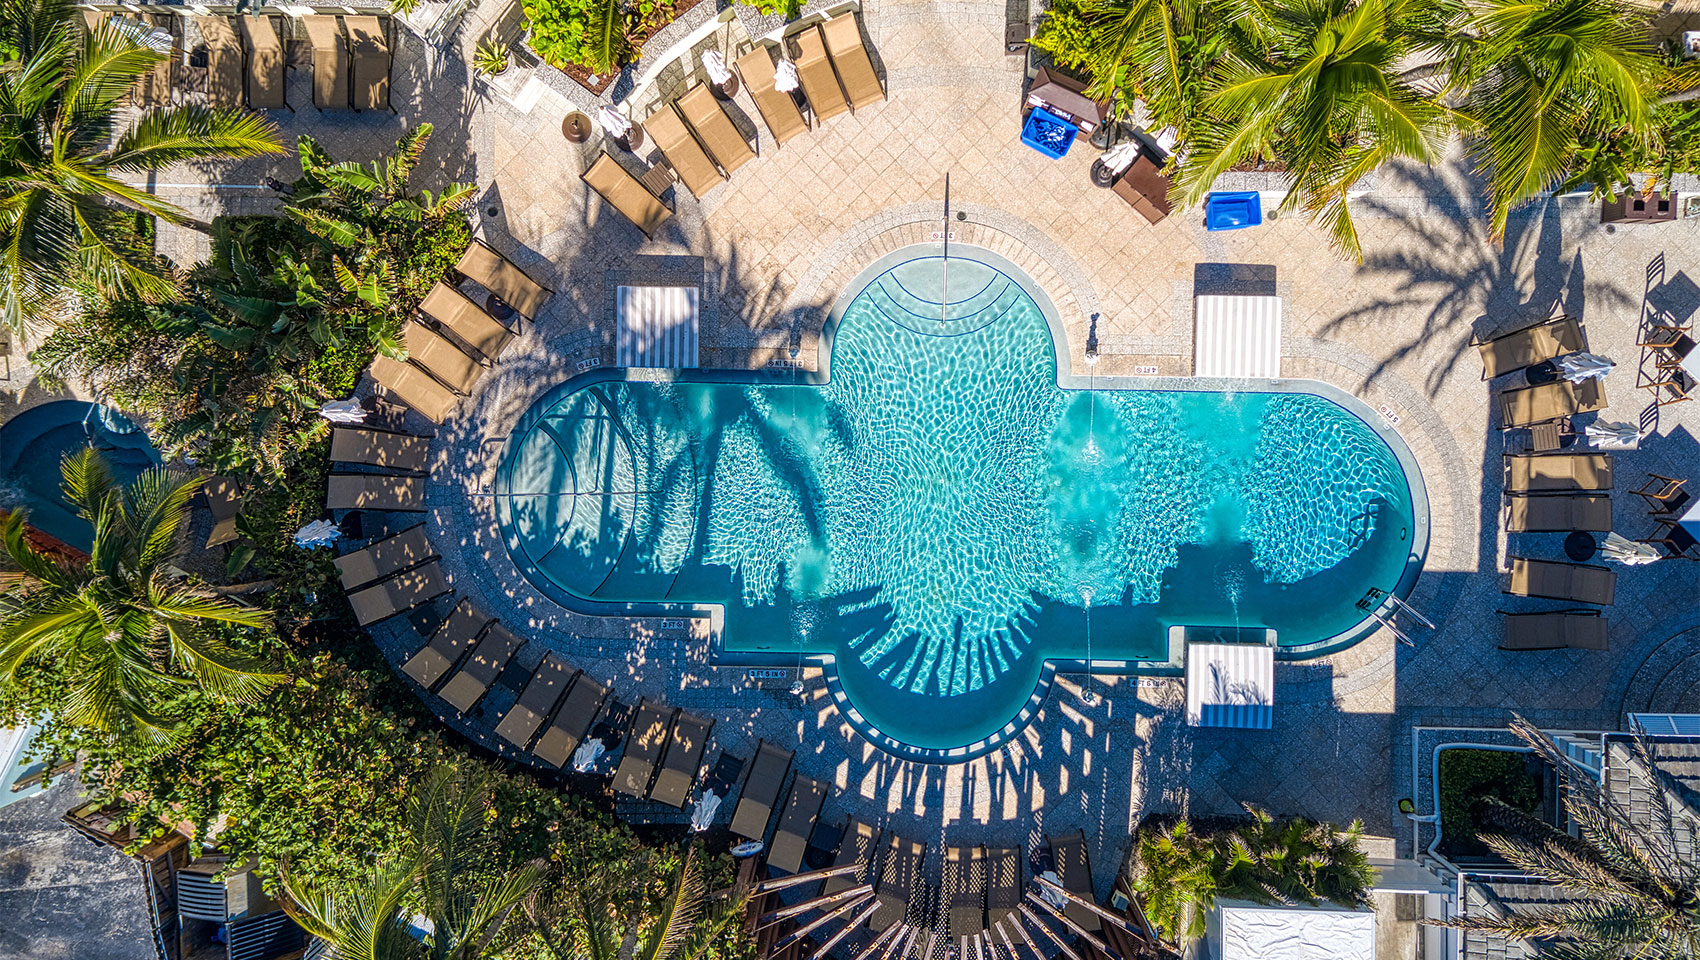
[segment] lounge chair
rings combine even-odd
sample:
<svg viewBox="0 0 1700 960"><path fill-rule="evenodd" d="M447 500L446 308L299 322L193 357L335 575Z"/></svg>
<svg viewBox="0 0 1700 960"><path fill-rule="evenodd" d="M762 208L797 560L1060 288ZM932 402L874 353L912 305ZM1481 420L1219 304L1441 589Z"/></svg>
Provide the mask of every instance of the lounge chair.
<svg viewBox="0 0 1700 960"><path fill-rule="evenodd" d="M505 625L498 621L490 624L453 677L443 686L438 695L463 715L475 706L518 651L525 645L526 641L512 633Z"/></svg>
<svg viewBox="0 0 1700 960"><path fill-rule="evenodd" d="M1049 838L1053 868L1057 874L1059 883L1065 890L1096 903L1097 899L1094 891L1087 846L1083 831ZM1065 916L1076 925L1090 933L1097 933L1102 927L1100 918L1094 913L1071 901L1064 909Z"/></svg>
<svg viewBox="0 0 1700 960"><path fill-rule="evenodd" d="M699 84L688 91L676 101L676 107L711 155L728 177L756 155L706 85Z"/></svg>
<svg viewBox="0 0 1700 960"><path fill-rule="evenodd" d="M423 478L370 474L339 474L328 477L326 508L332 510L379 510L417 512L425 510Z"/></svg>
<svg viewBox="0 0 1700 960"><path fill-rule="evenodd" d="M1523 427L1580 413L1595 412L1607 406L1603 388L1598 381L1589 380L1579 384L1561 380L1548 383L1503 391L1499 396L1504 428Z"/></svg>
<svg viewBox="0 0 1700 960"><path fill-rule="evenodd" d="M254 110L287 108L285 51L279 37L275 21L271 17L249 15L236 17L237 29L241 35L247 56L246 99L249 109Z"/></svg>
<svg viewBox="0 0 1700 960"><path fill-rule="evenodd" d="M533 737L580 672L570 667L554 653L546 654L514 705L507 712L496 728L497 735L523 750L528 747Z"/></svg>
<svg viewBox="0 0 1700 960"><path fill-rule="evenodd" d="M1607 491L1613 488L1612 454L1604 453L1580 454L1513 455L1505 457L1508 471L1505 488L1507 493L1583 492Z"/></svg>
<svg viewBox="0 0 1700 960"><path fill-rule="evenodd" d="M366 465L389 469L417 472L425 472L429 445L427 438L416 435L349 427L336 427L332 432L330 459L334 462Z"/></svg>
<svg viewBox="0 0 1700 960"><path fill-rule="evenodd" d="M110 12L96 9L82 8L80 12L83 25L86 32L90 35L97 34L101 28L111 16Z"/></svg>
<svg viewBox="0 0 1700 960"><path fill-rule="evenodd" d="M1610 605L1614 600L1616 572L1606 567L1517 557L1511 557L1510 583L1504 592L1512 595L1605 605Z"/></svg>
<svg viewBox="0 0 1700 960"><path fill-rule="evenodd" d="M820 782L800 774L795 778L775 835L767 853L768 866L793 874L801 870L810 835L818 817L825 798L825 788Z"/></svg>
<svg viewBox="0 0 1700 960"><path fill-rule="evenodd" d="M403 664L402 671L428 690L454 667L478 639L493 619L473 605L470 599L463 598L432 635L431 639Z"/></svg>
<svg viewBox="0 0 1700 960"><path fill-rule="evenodd" d="M667 743L678 709L643 699L634 718L623 756L615 771L613 787L616 792L632 797L643 798L648 795L650 784Z"/></svg>
<svg viewBox="0 0 1700 960"><path fill-rule="evenodd" d="M792 761L792 752L762 741L748 769L730 827L732 833L743 838L758 841L763 839Z"/></svg>
<svg viewBox="0 0 1700 960"><path fill-rule="evenodd" d="M394 577L348 595L347 599L361 625L366 626L415 607L450 591L440 567L434 560Z"/></svg>
<svg viewBox="0 0 1700 960"><path fill-rule="evenodd" d="M1024 862L1019 848L993 848L987 851L987 916L988 926L997 924L1009 918L1016 910L1021 900L1021 883L1024 871Z"/></svg>
<svg viewBox="0 0 1700 960"><path fill-rule="evenodd" d="M440 424L452 413L460 398L418 368L382 355L376 355L369 369L375 382L433 422Z"/></svg>
<svg viewBox="0 0 1700 960"><path fill-rule="evenodd" d="M854 12L849 11L829 18L820 24L820 30L852 111L885 99L885 94L875 71Z"/></svg>
<svg viewBox="0 0 1700 960"><path fill-rule="evenodd" d="M656 230L673 215L670 209L612 157L605 153L580 177L607 203L628 219L647 236L653 237Z"/></svg>
<svg viewBox="0 0 1700 960"><path fill-rule="evenodd" d="M333 561L338 570L342 586L346 590L352 590L414 566L435 555L426 533L424 524L418 524L400 533L339 557Z"/></svg>
<svg viewBox="0 0 1700 960"><path fill-rule="evenodd" d="M947 929L950 940L959 945L959 956L972 956L972 950L966 942L984 932L986 928L984 903L985 899L984 852L982 847L946 847L941 884L941 892L947 908Z"/></svg>
<svg viewBox="0 0 1700 960"><path fill-rule="evenodd" d="M1500 644L1500 649L1511 650L1582 649L1603 651L1608 649L1608 625L1597 609L1528 613L1505 613L1505 634Z"/></svg>
<svg viewBox="0 0 1700 960"><path fill-rule="evenodd" d="M377 16L344 16L343 20L347 33L351 64L351 102L355 110L391 109L389 99L391 55L383 23Z"/></svg>
<svg viewBox="0 0 1700 960"><path fill-rule="evenodd" d="M524 317L535 319L552 294L549 289L537 283L516 265L482 242L473 240L455 267L458 272L483 286Z"/></svg>
<svg viewBox="0 0 1700 960"><path fill-rule="evenodd" d="M532 751L537 758L558 768L566 766L584 738L590 731L607 698L608 688L582 672L574 682L566 697L542 733Z"/></svg>
<svg viewBox="0 0 1700 960"><path fill-rule="evenodd" d="M350 60L341 24L337 17L324 15L309 15L300 18L312 49L314 106L321 110L331 109L350 110Z"/></svg>
<svg viewBox="0 0 1700 960"><path fill-rule="evenodd" d="M1611 497L1604 495L1540 496L1511 498L1506 531L1515 533L1588 531L1593 532L1606 532L1612 528L1612 514Z"/></svg>
<svg viewBox="0 0 1700 960"><path fill-rule="evenodd" d="M196 17L195 21L207 49L206 95L209 105L216 107L242 106L244 99L244 78L242 45L229 20L223 17Z"/></svg>
<svg viewBox="0 0 1700 960"><path fill-rule="evenodd" d="M1583 351L1585 346L1580 328L1574 317L1562 316L1476 344L1484 366L1483 381L1553 359L1564 354Z"/></svg>
<svg viewBox="0 0 1700 960"><path fill-rule="evenodd" d="M514 336L511 330L454 287L439 281L420 304L420 311L441 325L484 357L493 362L497 360L501 351Z"/></svg>
<svg viewBox="0 0 1700 960"><path fill-rule="evenodd" d="M182 59L182 46L177 17L170 14L154 14L139 18L157 30L163 31L172 38L164 60L140 78L134 90L137 105L144 108L168 105L173 101L176 78L176 72ZM95 12L103 21L107 15L103 12L85 11L85 16Z"/></svg>
<svg viewBox="0 0 1700 960"><path fill-rule="evenodd" d="M209 512L214 522L205 544L207 549L233 541L240 537L236 522L242 503L239 486L232 478L216 476L208 479L203 486L201 492L206 501Z"/></svg>
<svg viewBox="0 0 1700 960"><path fill-rule="evenodd" d="M810 104L817 123L849 111L849 106L817 25L811 25L789 38L796 45L793 59L801 85Z"/></svg>
<svg viewBox="0 0 1700 960"><path fill-rule="evenodd" d="M688 802L699 771L714 721L681 711L674 722L672 733L660 762L660 768L648 795L648 799L683 809Z"/></svg>
<svg viewBox="0 0 1700 960"><path fill-rule="evenodd" d="M472 388L484 372L479 363L444 337L415 321L406 321L403 331L403 343L412 361L449 388L463 395L470 394Z"/></svg>
<svg viewBox="0 0 1700 960"><path fill-rule="evenodd" d="M880 831L870 824L851 818L846 822L832 866L837 867L858 864L863 868L860 874L852 876L840 875L827 878L824 882L821 891L821 896L830 896L865 882L872 882L874 875L869 869L873 864L879 845Z"/></svg>
<svg viewBox="0 0 1700 960"><path fill-rule="evenodd" d="M775 84L775 66L769 47L759 45L736 61L738 73L742 76L744 87L750 95L776 143L781 144L806 131L808 126L800 109L788 93L778 90Z"/></svg>
<svg viewBox="0 0 1700 960"><path fill-rule="evenodd" d="M685 122L672 105L664 104L641 123L679 178L696 198L700 198L723 181L723 177L715 162L692 135Z"/></svg>
<svg viewBox="0 0 1700 960"><path fill-rule="evenodd" d="M892 832L888 837L881 859L879 882L876 889L878 908L870 917L868 923L871 930L881 932L906 918L910 900L918 887L926 849L921 843L901 838Z"/></svg>
<svg viewBox="0 0 1700 960"><path fill-rule="evenodd" d="M1662 545L1665 549L1668 556L1695 559L1690 555L1690 551L1700 546L1700 541L1683 526L1679 520L1654 516L1659 528L1652 537L1638 540L1639 543Z"/></svg>

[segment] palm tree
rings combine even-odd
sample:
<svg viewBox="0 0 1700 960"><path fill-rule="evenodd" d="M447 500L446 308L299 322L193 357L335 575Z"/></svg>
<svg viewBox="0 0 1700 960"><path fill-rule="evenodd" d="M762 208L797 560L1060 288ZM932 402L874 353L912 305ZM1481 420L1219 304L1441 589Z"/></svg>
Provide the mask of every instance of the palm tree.
<svg viewBox="0 0 1700 960"><path fill-rule="evenodd" d="M1136 98L1144 103L1150 126L1173 128L1180 143L1188 142L1194 125L1200 119L1205 79L1224 53L1232 25L1226 21L1218 5L1202 0L1098 0L1081 11L1088 29L1086 67L1094 77L1087 92L1096 99Z"/></svg>
<svg viewBox="0 0 1700 960"><path fill-rule="evenodd" d="M698 960L744 909L744 897L733 896L712 907L692 851L688 851L670 880L669 889L653 914L629 930L618 923L605 878L574 877L569 884L568 902L557 907L557 912L565 915L567 930L560 929L534 897L527 902L527 910L550 957L563 960ZM621 950L628 939L635 943L629 955Z"/></svg>
<svg viewBox="0 0 1700 960"><path fill-rule="evenodd" d="M118 104L139 79L167 58L140 42L141 31L127 20L112 18L94 33L83 36L76 8L67 0L5 0L0 3L0 319L15 329L40 318L68 288L83 284L104 297L136 296L157 301L170 295L175 285L139 237L132 220L138 212L178 224L191 222L181 209L126 181L128 176L160 170L182 161L240 158L281 151L271 123L239 110L188 106L148 110L127 129L119 129Z"/></svg>
<svg viewBox="0 0 1700 960"><path fill-rule="evenodd" d="M87 447L62 463L64 496L94 528L93 548L86 562L76 562L38 548L25 537L26 511L15 511L0 522L0 539L15 568L0 599L0 683L11 682L26 663L59 670L67 690L55 713L66 722L108 733L168 743L175 731L173 720L162 713L162 704L194 685L217 699L253 701L277 679L261 662L238 653L206 630L207 626L260 627L269 623L269 614L193 588L170 565L180 550L179 532L190 499L201 483L157 468L144 472L125 489L116 485L102 457Z"/></svg>
<svg viewBox="0 0 1700 960"><path fill-rule="evenodd" d="M1682 793L1651 760L1644 741L1633 744L1640 770L1652 779L1647 816L1632 816L1620 798L1607 793L1592 772L1578 767L1548 736L1518 716L1511 729L1544 759L1565 774L1564 807L1579 833L1578 838L1504 804L1490 803L1484 815L1492 831L1478 834L1486 845L1519 869L1558 884L1574 895L1569 901L1536 911L1520 911L1503 917L1469 916L1446 922L1448 926L1498 933L1514 939L1541 942L1541 956L1700 958L1700 864L1689 851L1690 823L1679 824L1668 799Z"/></svg>
<svg viewBox="0 0 1700 960"><path fill-rule="evenodd" d="M493 843L485 822L492 791L487 774L475 767L439 766L415 791L409 807L407 836L403 848L378 865L362 881L313 883L283 871L284 908L307 932L327 942L337 960L473 960L487 955L515 908L543 879L537 863L509 870L492 867ZM416 911L430 923L422 940L411 933Z"/></svg>
<svg viewBox="0 0 1700 960"><path fill-rule="evenodd" d="M1651 146L1656 138L1655 110L1664 76L1651 42L1645 13L1616 0L1554 0L1535 4L1521 0L1484 0L1467 4L1454 0L1444 4L1456 25L1445 45L1450 90L1462 95L1477 164L1489 179L1492 234L1501 238L1511 210L1538 194L1561 185L1564 189L1593 172L1584 151L1590 146L1615 139L1630 148ZM1619 184L1595 184L1606 190Z"/></svg>
<svg viewBox="0 0 1700 960"><path fill-rule="evenodd" d="M1213 122L1195 125L1191 150L1182 162L1177 190L1184 203L1200 203L1220 174L1243 162L1260 159L1283 164L1293 181L1280 212L1301 208L1328 229L1338 250L1361 259L1361 248L1347 202L1350 190L1360 179L1395 157L1430 162L1438 153L1450 124L1448 112L1397 77L1397 66L1409 50L1398 28L1404 0L1285 0L1274 4L1241 0L1234 19L1244 40L1215 77L1203 106Z"/></svg>

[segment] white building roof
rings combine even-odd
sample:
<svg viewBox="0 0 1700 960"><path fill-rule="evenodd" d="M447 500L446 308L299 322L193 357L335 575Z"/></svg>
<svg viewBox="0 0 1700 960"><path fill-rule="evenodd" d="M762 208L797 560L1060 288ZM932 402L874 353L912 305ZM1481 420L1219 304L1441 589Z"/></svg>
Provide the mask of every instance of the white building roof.
<svg viewBox="0 0 1700 960"><path fill-rule="evenodd" d="M1279 907L1226 902L1218 905L1213 960L1375 960L1375 916L1374 912L1308 907Z"/></svg>

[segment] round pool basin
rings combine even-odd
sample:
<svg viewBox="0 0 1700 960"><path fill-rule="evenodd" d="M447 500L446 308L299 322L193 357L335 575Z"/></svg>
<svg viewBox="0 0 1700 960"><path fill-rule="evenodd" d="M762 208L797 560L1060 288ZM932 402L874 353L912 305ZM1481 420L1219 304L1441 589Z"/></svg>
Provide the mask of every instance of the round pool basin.
<svg viewBox="0 0 1700 960"><path fill-rule="evenodd" d="M0 509L27 509L29 525L77 549L88 551L92 545L93 529L62 497L60 464L66 456L92 445L104 456L115 479L124 484L161 460L144 433L112 408L77 400L50 401L18 413L0 426Z"/></svg>

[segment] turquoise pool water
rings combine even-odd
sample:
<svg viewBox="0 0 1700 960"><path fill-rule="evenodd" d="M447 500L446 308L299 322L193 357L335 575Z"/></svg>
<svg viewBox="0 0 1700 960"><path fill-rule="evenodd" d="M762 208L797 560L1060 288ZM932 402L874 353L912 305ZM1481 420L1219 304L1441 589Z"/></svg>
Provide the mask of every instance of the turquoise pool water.
<svg viewBox="0 0 1700 960"><path fill-rule="evenodd" d="M861 288L834 328L825 383L800 374L736 375L694 371L640 382L619 372L571 381L540 399L510 436L496 485L508 550L533 584L566 606L595 612L714 605L723 609L722 658L790 667L806 656L830 655L832 677L861 723L901 746L937 751L1000 739L1034 696L1049 662L1092 659L1102 671L1167 661L1170 626L1271 627L1284 647L1319 645L1352 634L1366 619L1357 602L1376 591L1408 590L1422 540L1406 470L1387 441L1360 416L1325 397L1302 392L1059 388L1051 329L1041 307L1014 277L988 263L951 259L948 304L940 306L940 261L923 256L896 264Z"/></svg>
<svg viewBox="0 0 1700 960"><path fill-rule="evenodd" d="M29 524L64 543L86 552L92 546L93 530L62 497L60 464L64 457L92 444L106 459L115 478L124 484L161 460L144 433L115 410L82 401L64 400L45 403L21 412L0 426L0 509L27 509Z"/></svg>

